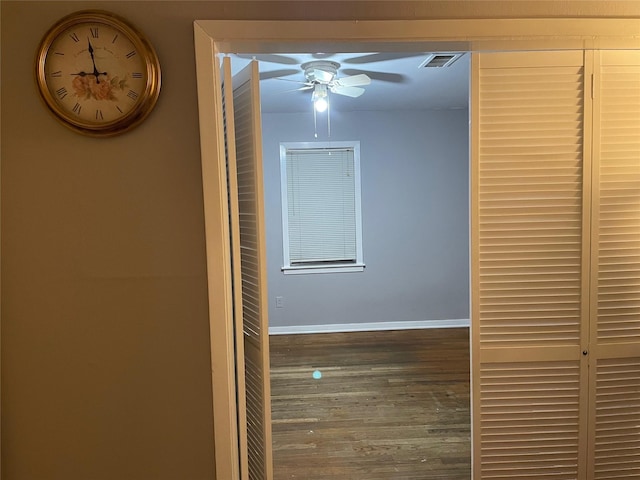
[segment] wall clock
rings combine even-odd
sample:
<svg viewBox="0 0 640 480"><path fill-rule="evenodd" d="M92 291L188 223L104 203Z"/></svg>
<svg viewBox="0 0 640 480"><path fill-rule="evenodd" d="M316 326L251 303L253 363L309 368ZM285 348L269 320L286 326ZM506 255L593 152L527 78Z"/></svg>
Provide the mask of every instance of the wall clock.
<svg viewBox="0 0 640 480"><path fill-rule="evenodd" d="M141 123L155 106L160 91L161 75L158 57L146 37L123 19L111 13L100 11L81 11L62 18L46 33L37 52L36 77L39 91L49 109L67 126L81 133L98 136L108 136L124 132Z"/></svg>

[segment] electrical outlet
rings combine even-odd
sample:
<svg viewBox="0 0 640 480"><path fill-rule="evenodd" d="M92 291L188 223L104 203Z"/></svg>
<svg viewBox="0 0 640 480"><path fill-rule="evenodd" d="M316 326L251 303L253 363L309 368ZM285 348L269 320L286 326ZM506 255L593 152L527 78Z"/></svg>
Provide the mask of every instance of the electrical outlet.
<svg viewBox="0 0 640 480"><path fill-rule="evenodd" d="M284 300L282 296L277 296L276 299L276 308L283 308L284 306Z"/></svg>

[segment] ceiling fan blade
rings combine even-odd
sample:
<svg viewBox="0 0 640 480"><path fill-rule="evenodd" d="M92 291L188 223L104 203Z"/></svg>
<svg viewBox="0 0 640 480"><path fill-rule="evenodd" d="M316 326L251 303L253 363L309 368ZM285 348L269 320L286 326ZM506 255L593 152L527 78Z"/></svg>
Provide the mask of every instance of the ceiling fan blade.
<svg viewBox="0 0 640 480"><path fill-rule="evenodd" d="M298 65L298 60L294 58L282 55L274 54L236 54L237 57L250 60L255 59L261 62L265 62L282 64L287 65Z"/></svg>
<svg viewBox="0 0 640 480"><path fill-rule="evenodd" d="M352 86L348 86L334 85L330 87L330 91L335 94L342 95L354 98L361 96L365 91L365 89L358 87Z"/></svg>
<svg viewBox="0 0 640 480"><path fill-rule="evenodd" d="M346 87L351 87L369 85L371 82L371 78L365 74L361 74L339 78L334 81L334 85Z"/></svg>
<svg viewBox="0 0 640 480"><path fill-rule="evenodd" d="M335 75L334 74L334 73L319 69L320 68L314 68L309 71L309 72L315 79L321 82L329 82L333 80Z"/></svg>
<svg viewBox="0 0 640 480"><path fill-rule="evenodd" d="M288 92L303 91L310 90L314 88L314 86L304 86L299 88L286 90L278 92L275 94L290 93Z"/></svg>
<svg viewBox="0 0 640 480"><path fill-rule="evenodd" d="M408 77L404 75L396 73L383 72L371 71L355 69L343 69L341 70L344 74L352 76L362 73L367 74L370 78L377 81L381 81L391 83L408 83L409 81Z"/></svg>
<svg viewBox="0 0 640 480"><path fill-rule="evenodd" d="M290 79L278 77L274 77L271 79L276 80L290 82L296 83L312 87L313 85L313 83Z"/></svg>
<svg viewBox="0 0 640 480"><path fill-rule="evenodd" d="M266 80L275 78L280 77L288 76L300 73L300 70L288 69L282 69L278 70L260 72L259 77L260 75L260 80Z"/></svg>
<svg viewBox="0 0 640 480"><path fill-rule="evenodd" d="M332 57L335 54L333 53L327 53L319 52L311 55L314 59L324 59Z"/></svg>
<svg viewBox="0 0 640 480"><path fill-rule="evenodd" d="M383 52L381 53L373 53L342 60L342 63L349 64L362 64L371 63L417 57L426 57L426 53L420 52L399 53L391 52Z"/></svg>

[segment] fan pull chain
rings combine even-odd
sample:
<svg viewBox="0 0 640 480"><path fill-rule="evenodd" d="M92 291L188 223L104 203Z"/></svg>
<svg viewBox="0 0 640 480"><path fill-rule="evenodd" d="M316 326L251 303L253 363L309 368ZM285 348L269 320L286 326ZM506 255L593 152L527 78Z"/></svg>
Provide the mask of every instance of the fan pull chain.
<svg viewBox="0 0 640 480"><path fill-rule="evenodd" d="M314 136L317 140L318 137L317 130L317 113L315 107L316 106L312 104L313 111L314 125Z"/></svg>

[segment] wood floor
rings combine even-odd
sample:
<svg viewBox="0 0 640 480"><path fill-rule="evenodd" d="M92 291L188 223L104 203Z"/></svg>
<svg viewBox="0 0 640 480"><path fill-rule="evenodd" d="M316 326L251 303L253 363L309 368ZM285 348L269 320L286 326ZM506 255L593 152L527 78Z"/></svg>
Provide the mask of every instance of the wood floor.
<svg viewBox="0 0 640 480"><path fill-rule="evenodd" d="M429 479L470 480L470 405L468 328L326 334L280 335L271 337L271 376L275 480L299 479L304 480L425 480ZM316 369L323 375L319 380L312 377Z"/></svg>

